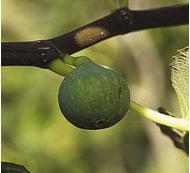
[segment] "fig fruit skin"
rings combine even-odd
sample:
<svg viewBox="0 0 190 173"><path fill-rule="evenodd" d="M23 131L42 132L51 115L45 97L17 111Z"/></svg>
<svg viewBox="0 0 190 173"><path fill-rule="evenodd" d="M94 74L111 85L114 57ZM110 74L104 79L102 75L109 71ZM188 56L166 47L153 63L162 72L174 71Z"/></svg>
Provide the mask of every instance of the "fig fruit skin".
<svg viewBox="0 0 190 173"><path fill-rule="evenodd" d="M118 122L123 118L127 111L129 107L130 101L130 93L128 88L126 79L122 75L116 71L112 69L103 67L92 62L82 64L67 76L63 80L59 90L58 98L59 104L61 111L67 120L74 125L79 128L93 130L107 128L112 126Z"/></svg>

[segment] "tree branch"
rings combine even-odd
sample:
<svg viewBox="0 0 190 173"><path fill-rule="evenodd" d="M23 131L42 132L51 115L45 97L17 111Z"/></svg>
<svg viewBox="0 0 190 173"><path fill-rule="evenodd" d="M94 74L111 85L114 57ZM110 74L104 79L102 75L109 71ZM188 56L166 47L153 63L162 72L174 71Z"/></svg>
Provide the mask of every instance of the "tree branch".
<svg viewBox="0 0 190 173"><path fill-rule="evenodd" d="M67 33L61 36L53 38L47 40L43 40L27 42L2 42L2 66L34 66L43 68L47 68L47 66L52 60L60 57L65 54L71 54L81 50L97 43L103 40L110 38L114 36L120 35L139 30L160 27L174 26L177 25L188 24L189 18L189 5L180 5L178 6L174 6L155 9L150 10L136 11L130 10L127 8L122 8L117 10L113 13L98 20L77 29Z"/></svg>

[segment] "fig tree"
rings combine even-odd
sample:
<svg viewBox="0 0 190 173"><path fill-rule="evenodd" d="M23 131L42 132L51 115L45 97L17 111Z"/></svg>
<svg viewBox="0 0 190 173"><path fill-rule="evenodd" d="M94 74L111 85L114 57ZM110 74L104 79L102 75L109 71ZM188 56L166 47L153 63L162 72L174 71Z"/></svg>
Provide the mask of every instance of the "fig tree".
<svg viewBox="0 0 190 173"><path fill-rule="evenodd" d="M84 57L84 63L80 58L76 63L77 68L65 77L60 87L58 97L59 105L62 112L66 119L70 122L77 127L85 129L100 129L107 128L114 125L122 119L126 113L129 107L130 99L130 95L126 80L121 74L114 70L110 68L106 68L102 66L96 64L89 59L87 61Z"/></svg>

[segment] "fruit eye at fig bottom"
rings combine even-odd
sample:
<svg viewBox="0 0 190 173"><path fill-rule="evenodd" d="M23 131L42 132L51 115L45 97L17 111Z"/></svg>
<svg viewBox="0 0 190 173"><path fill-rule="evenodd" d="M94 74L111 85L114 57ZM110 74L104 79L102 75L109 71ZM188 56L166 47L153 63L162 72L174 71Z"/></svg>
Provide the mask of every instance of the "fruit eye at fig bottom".
<svg viewBox="0 0 190 173"><path fill-rule="evenodd" d="M98 120L95 122L95 126L98 128L102 127L106 124L104 123L107 123L106 119L101 119L99 120Z"/></svg>

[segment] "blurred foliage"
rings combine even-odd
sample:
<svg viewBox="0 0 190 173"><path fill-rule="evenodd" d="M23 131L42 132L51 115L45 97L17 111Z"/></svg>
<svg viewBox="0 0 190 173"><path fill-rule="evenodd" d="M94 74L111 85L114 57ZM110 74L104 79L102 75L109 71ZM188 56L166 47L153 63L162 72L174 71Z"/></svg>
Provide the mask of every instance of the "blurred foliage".
<svg viewBox="0 0 190 173"><path fill-rule="evenodd" d="M58 172L77 173L105 173L109 172L126 173L176 173L188 171L188 164L186 155L181 151L176 149L173 145L171 141L161 134L159 128L151 122L142 119L136 116L129 111L124 119L116 125L105 130L91 131L78 129L74 127L64 119L58 107L57 97L58 91L62 78L49 71L31 67L2 67L2 160L5 161L18 163L26 166L30 172L35 173L45 172L46 173ZM176 108L177 102L171 84L170 78L169 63L173 54L179 49L188 45L188 26L177 26L179 27L161 28L131 33L104 41L87 49L77 53L90 56L98 63L110 66L116 69L125 75L129 82L129 87L131 91L132 99L154 108L163 105L174 112L180 112ZM45 39L59 35L74 29L106 15L110 13L104 1L94 0L77 0L73 1L67 0L35 0L31 1L27 0L2 0L2 41L21 41L41 39ZM147 0L134 0L129 2L130 9L146 9L170 5L180 4L187 1L175 0L161 0L157 1Z"/></svg>

